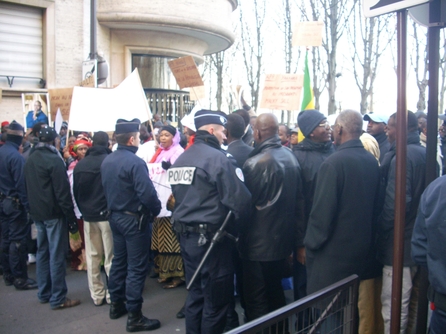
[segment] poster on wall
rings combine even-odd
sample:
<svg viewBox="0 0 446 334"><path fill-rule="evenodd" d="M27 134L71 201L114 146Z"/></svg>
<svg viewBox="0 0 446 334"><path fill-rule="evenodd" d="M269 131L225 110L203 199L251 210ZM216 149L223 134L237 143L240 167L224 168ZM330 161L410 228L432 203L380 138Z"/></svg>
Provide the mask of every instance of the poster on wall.
<svg viewBox="0 0 446 334"><path fill-rule="evenodd" d="M40 123L51 124L51 117L49 101L49 93L22 93L22 100L24 120L23 124L26 129L31 129L35 124Z"/></svg>

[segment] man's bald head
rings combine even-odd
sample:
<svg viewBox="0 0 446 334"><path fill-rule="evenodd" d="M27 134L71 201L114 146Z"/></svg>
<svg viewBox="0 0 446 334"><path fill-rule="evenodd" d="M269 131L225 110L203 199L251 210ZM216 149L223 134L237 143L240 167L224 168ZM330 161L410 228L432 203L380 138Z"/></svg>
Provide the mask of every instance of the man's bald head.
<svg viewBox="0 0 446 334"><path fill-rule="evenodd" d="M267 139L272 137L278 133L278 127L279 129L278 121L275 115L271 113L265 113L258 116L255 125L255 129L254 138L256 143L259 144Z"/></svg>

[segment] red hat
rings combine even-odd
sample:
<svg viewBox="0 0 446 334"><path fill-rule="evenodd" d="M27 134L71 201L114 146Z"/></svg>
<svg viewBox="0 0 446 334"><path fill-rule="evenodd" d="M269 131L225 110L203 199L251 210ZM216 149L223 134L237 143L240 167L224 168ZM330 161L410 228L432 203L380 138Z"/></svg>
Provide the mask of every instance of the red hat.
<svg viewBox="0 0 446 334"><path fill-rule="evenodd" d="M5 121L1 123L1 127L8 126L10 123L7 121Z"/></svg>

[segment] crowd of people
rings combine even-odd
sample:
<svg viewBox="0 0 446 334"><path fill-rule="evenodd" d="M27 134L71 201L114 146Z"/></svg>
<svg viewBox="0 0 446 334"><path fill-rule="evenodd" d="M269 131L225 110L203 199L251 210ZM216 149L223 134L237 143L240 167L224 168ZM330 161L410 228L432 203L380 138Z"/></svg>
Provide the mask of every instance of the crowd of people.
<svg viewBox="0 0 446 334"><path fill-rule="evenodd" d="M290 129L269 112L256 116L247 106L228 115L219 111L195 110L181 120L183 132L158 116L146 126L138 120L117 120L113 137L99 130L92 137L84 131L70 137L66 121L58 132L44 122L37 122L39 105L35 104L35 110L27 116L28 130L15 121L2 123L0 155L0 180L1 262L4 282L20 290L37 289L38 300L56 310L80 305L80 300L68 298L65 278L68 247L72 270L86 270L91 299L96 306L110 304L109 318L116 319L128 314L126 330L132 332L158 329L161 325L158 320L145 317L142 312L144 282L148 274L169 289L188 284L188 296L177 317L185 317L187 333L222 333L239 326L235 295L239 297L245 321L252 321L287 304L281 280L292 275L295 301L354 274L360 277L358 308L360 333L390 333L396 186L396 151L397 115L386 116L378 113L361 114L353 110L341 111L332 125L319 110L305 110L299 113L296 126ZM446 273L444 220L446 207L442 196L446 190L446 177L440 177L425 190L426 150L426 114L407 112L406 208L405 215L401 333L410 333L415 324L418 295L419 266L428 266L430 280L429 301L435 305L430 328L432 333L441 333L446 324ZM441 115L437 164L439 177L445 172L446 115ZM27 261L32 253L36 253L36 281L28 277ZM341 325L335 321L323 324L323 330L333 330ZM289 324L285 321L276 324L278 332L287 332ZM31 225L36 227L37 245L32 246ZM305 326L313 320L308 318L297 324ZM369 122L364 132L363 121ZM102 267L107 279L101 276Z"/></svg>

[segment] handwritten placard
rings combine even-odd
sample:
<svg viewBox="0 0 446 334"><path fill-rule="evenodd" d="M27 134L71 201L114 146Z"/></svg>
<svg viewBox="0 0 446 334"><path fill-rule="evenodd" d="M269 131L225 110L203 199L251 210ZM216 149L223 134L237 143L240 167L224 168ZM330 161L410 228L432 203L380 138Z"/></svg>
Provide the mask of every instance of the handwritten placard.
<svg viewBox="0 0 446 334"><path fill-rule="evenodd" d="M294 27L292 39L292 46L322 46L322 40L323 22L317 21L310 21L308 22L298 22Z"/></svg>
<svg viewBox="0 0 446 334"><path fill-rule="evenodd" d="M71 104L73 92L73 88L60 88L56 89L48 89L50 100L51 119L55 119L56 113L59 108L63 119L64 120L68 120L69 118Z"/></svg>
<svg viewBox="0 0 446 334"><path fill-rule="evenodd" d="M206 97L205 86L198 86L194 87L191 87L190 90L190 100L197 101L204 99Z"/></svg>
<svg viewBox="0 0 446 334"><path fill-rule="evenodd" d="M260 108L280 110L296 110L300 109L300 101L303 82L303 74L267 74L265 80L264 87L262 93L262 98L260 104Z"/></svg>
<svg viewBox="0 0 446 334"><path fill-rule="evenodd" d="M171 70L174 75L178 85L179 85L180 89L191 87L204 86L201 76L195 63L192 56L188 56L169 61L168 63Z"/></svg>

